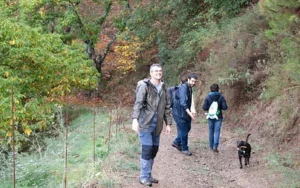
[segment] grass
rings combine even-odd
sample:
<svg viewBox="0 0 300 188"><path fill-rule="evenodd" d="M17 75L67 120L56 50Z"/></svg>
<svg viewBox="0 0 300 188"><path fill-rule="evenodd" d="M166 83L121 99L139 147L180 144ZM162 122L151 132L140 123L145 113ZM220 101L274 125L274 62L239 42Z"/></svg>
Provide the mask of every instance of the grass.
<svg viewBox="0 0 300 188"><path fill-rule="evenodd" d="M93 160L93 152L94 118L93 113L87 111L80 115L70 123L68 138L68 171L67 176L68 182L67 187L97 186L104 187L114 187L120 183L120 179L119 175L123 173L133 173L138 170L138 158L139 144L136 135L126 129L118 127L120 129L116 135L116 125L111 123L107 111L99 110L96 116L95 132L96 136L96 150L95 163ZM24 153L17 155L17 179L16 187L24 188L45 187L49 188L64 187L64 169L64 130L61 130L61 134L57 137L53 138L45 138L46 147L41 155L37 152L29 155ZM7 168L0 168L0 184L2 188L8 188L13 187L11 175L12 173L11 164L8 160ZM111 133L110 140L108 137L109 125L111 125Z"/></svg>
<svg viewBox="0 0 300 188"><path fill-rule="evenodd" d="M259 151L263 151L264 147L260 145L256 144L258 143L253 142L251 143L252 151L258 152Z"/></svg>
<svg viewBox="0 0 300 188"><path fill-rule="evenodd" d="M267 162L268 167L272 170L272 173L279 173L283 175L283 180L281 184L277 186L279 187L286 188L296 188L300 187L300 172L299 167L293 164L295 164L294 157L296 154L291 152L290 153L286 155L282 155L276 152L275 152L268 154L265 159Z"/></svg>
<svg viewBox="0 0 300 188"><path fill-rule="evenodd" d="M240 128L237 128L233 131L239 135L245 135L247 131L242 127L238 127Z"/></svg>

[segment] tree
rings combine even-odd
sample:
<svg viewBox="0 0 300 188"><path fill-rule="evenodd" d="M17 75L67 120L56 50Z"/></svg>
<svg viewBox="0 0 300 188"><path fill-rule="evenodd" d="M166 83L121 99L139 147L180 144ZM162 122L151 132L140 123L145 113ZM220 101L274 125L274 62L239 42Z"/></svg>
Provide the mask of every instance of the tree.
<svg viewBox="0 0 300 188"><path fill-rule="evenodd" d="M109 27L113 27L110 23L106 23L111 11L113 4L120 6L124 6L127 10L130 10L129 0L119 0L115 1L109 0L95 0L91 1L83 0L40 0L29 3L25 0L21 0L19 4L8 5L10 6L14 6L15 10L11 12L25 23L34 27L40 27L44 33L59 33L64 43L69 44L74 40L79 40L84 42L85 46L85 50L89 58L93 59L96 70L100 73L100 77L98 81L100 83L102 72L102 66L113 44L117 39L117 35L125 29L128 14L124 15L125 17L116 18L115 26L116 30L112 34L108 35L110 39L107 43L105 48L101 50L95 50L95 46L99 40L99 36L105 28L105 23Z"/></svg>
<svg viewBox="0 0 300 188"><path fill-rule="evenodd" d="M0 57L0 119L0 137L10 136L11 128L10 124L11 118L11 88L13 87L14 91L15 111L15 127L20 131L28 134L35 129L42 129L51 124L54 118L53 114L54 100L60 97L67 95L77 88L92 89L96 87L98 73L91 66L92 62L88 58L83 49L83 43L72 40L68 45L63 42L62 35L56 34L45 34L41 28L34 28L16 19L15 17L10 17L6 14L10 7L0 5L0 50L2 55Z"/></svg>

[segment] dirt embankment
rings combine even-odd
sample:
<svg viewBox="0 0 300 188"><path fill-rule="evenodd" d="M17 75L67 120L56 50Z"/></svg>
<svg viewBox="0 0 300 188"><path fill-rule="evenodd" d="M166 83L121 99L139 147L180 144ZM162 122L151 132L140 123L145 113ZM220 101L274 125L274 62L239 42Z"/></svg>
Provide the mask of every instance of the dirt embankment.
<svg viewBox="0 0 300 188"><path fill-rule="evenodd" d="M208 132L206 124L193 124L189 139L189 145L193 155L189 157L182 154L170 145L175 137L176 131L174 127L171 135L162 134L161 139L161 146L154 165L153 176L159 180L159 184L153 184L152 187L177 188L220 188L259 188L274 187L278 186L282 176L270 172L266 165L266 162L264 158L266 154L264 150L256 151L255 148L260 146L260 141L256 139L256 135L251 135L248 142L254 146L250 162L250 166L240 169L235 142L239 140L244 140L247 134L235 133L230 131L225 122L224 122L221 134L219 150L219 153L214 153L208 149ZM138 179L139 174L138 173L134 175L137 179L126 180L121 187L129 188L136 187L134 188L145 187L139 184Z"/></svg>

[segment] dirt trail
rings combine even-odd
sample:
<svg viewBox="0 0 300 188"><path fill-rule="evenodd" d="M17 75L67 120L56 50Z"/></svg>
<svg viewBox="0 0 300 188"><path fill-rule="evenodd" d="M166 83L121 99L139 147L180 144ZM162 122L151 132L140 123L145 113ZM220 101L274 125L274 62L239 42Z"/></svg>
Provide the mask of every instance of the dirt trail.
<svg viewBox="0 0 300 188"><path fill-rule="evenodd" d="M189 157L182 154L174 148L171 145L176 133L176 129L173 128L171 135L162 134L160 148L154 165L153 176L159 180L159 184L153 184L152 187L169 188L223 188L265 188L276 187L276 174L271 174L266 166L266 165L262 151L258 152L253 151L250 161L250 166L242 169L239 168L239 162L237 156L237 151L235 145L236 141L241 139L243 140L246 138L239 138L236 133L231 133L224 122L220 138L219 153L214 153L208 149L208 134L207 125L201 124L193 124L192 127L189 138L189 147L193 155ZM123 183L122 187L130 188L146 187L138 184L138 178L135 181ZM255 135L251 135L249 139L250 143L254 142ZM258 141L256 141L255 145L259 145Z"/></svg>

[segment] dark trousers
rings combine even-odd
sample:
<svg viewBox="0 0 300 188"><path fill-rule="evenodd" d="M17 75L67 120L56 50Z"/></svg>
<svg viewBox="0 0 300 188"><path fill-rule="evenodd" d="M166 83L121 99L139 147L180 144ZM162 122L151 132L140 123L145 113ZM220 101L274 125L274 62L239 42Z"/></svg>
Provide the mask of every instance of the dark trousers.
<svg viewBox="0 0 300 188"><path fill-rule="evenodd" d="M177 145L181 145L182 147L182 151L187 151L189 150L188 145L188 136L189 132L191 129L191 120L185 119L174 115L173 117L177 125L177 136L173 142L173 143Z"/></svg>

